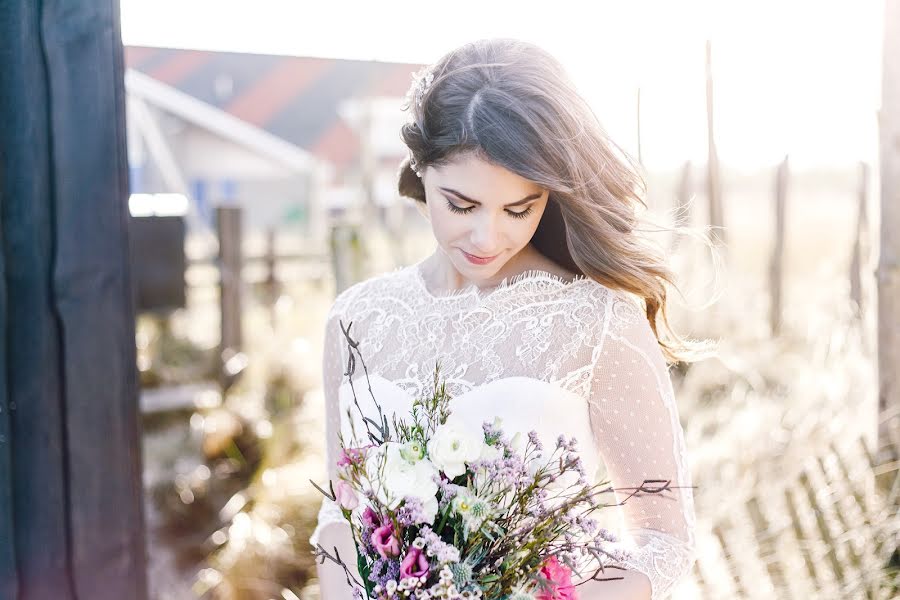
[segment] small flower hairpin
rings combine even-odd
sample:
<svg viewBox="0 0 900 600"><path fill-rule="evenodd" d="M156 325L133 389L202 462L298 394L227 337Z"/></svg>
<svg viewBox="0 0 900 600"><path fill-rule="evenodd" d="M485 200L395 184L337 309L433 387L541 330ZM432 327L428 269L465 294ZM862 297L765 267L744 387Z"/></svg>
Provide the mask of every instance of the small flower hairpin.
<svg viewBox="0 0 900 600"><path fill-rule="evenodd" d="M434 72L429 66L416 73L412 73L415 83L412 90L416 106L419 109L423 104L425 95L432 84L434 80ZM411 151L409 157L409 163L410 167L420 179L422 176L421 169Z"/></svg>
<svg viewBox="0 0 900 600"><path fill-rule="evenodd" d="M421 107L424 97L424 96L434 79L434 73L429 70L417 79L415 97L416 105Z"/></svg>

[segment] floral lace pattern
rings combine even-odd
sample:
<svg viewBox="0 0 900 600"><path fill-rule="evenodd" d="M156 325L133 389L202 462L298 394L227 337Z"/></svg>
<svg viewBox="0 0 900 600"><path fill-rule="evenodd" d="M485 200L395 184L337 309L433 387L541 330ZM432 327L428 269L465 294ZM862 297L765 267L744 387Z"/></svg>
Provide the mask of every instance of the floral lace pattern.
<svg viewBox="0 0 900 600"><path fill-rule="evenodd" d="M342 374L349 356L337 320L349 325L370 375L375 372L415 398L432 390L436 360L441 361L441 374L451 395L457 396L499 379L525 377L551 383L557 388L576 394L588 404L592 451L597 451L616 492L625 529L622 533L634 551L626 565L649 576L655 600L666 598L693 566L695 517L686 449L667 367L649 323L636 302L627 294L610 289L589 278L578 277L569 283L545 271L528 271L485 293L474 286L439 296L429 291L417 264L391 271L352 286L337 297L326 320L323 377L326 407L326 452L329 476L334 477L341 421L348 418L338 409L338 390L348 379ZM315 544L323 527L344 520L338 507L325 499L311 542ZM558 405L550 394L541 404L527 404L531 419L554 423ZM654 494L629 493L647 480L664 480L671 484L666 492ZM358 363L353 380L366 376ZM510 411L517 410L514 397L509 397Z"/></svg>

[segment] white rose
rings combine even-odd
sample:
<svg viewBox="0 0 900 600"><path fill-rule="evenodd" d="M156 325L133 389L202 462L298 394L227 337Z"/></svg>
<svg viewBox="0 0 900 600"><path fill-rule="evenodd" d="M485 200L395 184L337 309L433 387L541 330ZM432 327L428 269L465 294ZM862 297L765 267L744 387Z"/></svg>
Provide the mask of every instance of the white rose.
<svg viewBox="0 0 900 600"><path fill-rule="evenodd" d="M377 498L391 509L395 509L405 496L413 496L421 499L427 506L430 499L435 499L438 488L433 478L438 474L434 465L428 459L422 459L412 463L403 458L401 453L402 445L396 442L388 442L369 454L366 465L366 471Z"/></svg>
<svg viewBox="0 0 900 600"><path fill-rule="evenodd" d="M462 423L448 419L445 423L437 427L432 437L427 444L428 454L435 466L444 472L448 478L452 479L464 473L466 468L466 463L474 461L480 457L484 438L481 430L474 432Z"/></svg>

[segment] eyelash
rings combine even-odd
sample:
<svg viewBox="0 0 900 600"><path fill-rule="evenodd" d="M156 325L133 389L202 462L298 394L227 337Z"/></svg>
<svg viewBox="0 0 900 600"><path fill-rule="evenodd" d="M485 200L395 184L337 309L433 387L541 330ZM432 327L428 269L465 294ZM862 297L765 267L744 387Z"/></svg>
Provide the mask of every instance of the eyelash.
<svg viewBox="0 0 900 600"><path fill-rule="evenodd" d="M448 208L451 212L459 214L466 214L473 210L475 206L464 208L458 207L448 200L446 200ZM529 206L527 209L519 213L512 212L507 210L506 212L512 217L518 219L523 219L527 217L531 214L533 207Z"/></svg>

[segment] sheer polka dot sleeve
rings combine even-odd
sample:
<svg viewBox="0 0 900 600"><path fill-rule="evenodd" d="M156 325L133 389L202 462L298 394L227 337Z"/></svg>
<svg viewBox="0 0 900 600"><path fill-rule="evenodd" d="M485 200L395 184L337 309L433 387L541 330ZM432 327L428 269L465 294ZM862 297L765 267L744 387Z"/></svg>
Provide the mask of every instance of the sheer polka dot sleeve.
<svg viewBox="0 0 900 600"><path fill-rule="evenodd" d="M625 541L633 553L624 563L627 568L642 572L650 578L653 600L667 598L680 580L688 574L695 560L694 515L693 497L683 433L665 360L648 321L633 301L623 298L609 305L603 341L595 348L590 395L590 416L592 431L614 488L638 488L647 480L667 480L673 488L661 493L642 493L629 497L633 490L625 489L616 492L616 500L620 502L625 524ZM665 483L647 483L645 487L659 487Z"/></svg>
<svg viewBox="0 0 900 600"><path fill-rule="evenodd" d="M333 309L329 314L325 324L322 370L322 378L326 425L325 430L325 442L327 473L330 480L335 481L337 474L337 462L340 450L338 434L340 430L340 414L338 400L338 390L341 383L344 367L341 350L341 342L346 342L340 329L338 312ZM322 530L330 524L341 523L346 526L341 510L333 501L323 497L318 517L318 523L309 541L314 547L318 542Z"/></svg>

